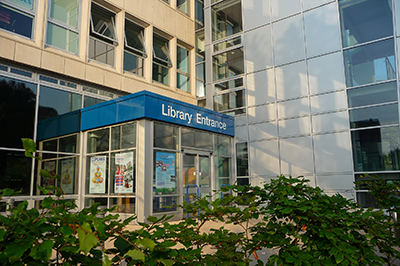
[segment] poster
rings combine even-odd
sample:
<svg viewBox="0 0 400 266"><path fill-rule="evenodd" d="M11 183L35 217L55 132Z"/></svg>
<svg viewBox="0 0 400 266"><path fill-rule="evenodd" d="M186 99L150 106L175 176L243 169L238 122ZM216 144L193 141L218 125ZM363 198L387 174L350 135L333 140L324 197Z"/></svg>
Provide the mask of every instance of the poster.
<svg viewBox="0 0 400 266"><path fill-rule="evenodd" d="M74 168L74 158L69 158L71 159L62 160L61 163L61 188L65 193L66 194L73 194L74 192L74 179L75 175Z"/></svg>
<svg viewBox="0 0 400 266"><path fill-rule="evenodd" d="M156 192L165 194L170 193L176 193L176 153L156 152Z"/></svg>
<svg viewBox="0 0 400 266"><path fill-rule="evenodd" d="M44 164L44 170L48 171L50 174L54 176L56 171L56 161L45 161ZM51 186L55 186L55 178L46 178L42 177L42 182L41 186L44 187Z"/></svg>
<svg viewBox="0 0 400 266"><path fill-rule="evenodd" d="M133 193L135 185L135 179L133 165L133 152L129 152L125 153L115 154L115 168L116 166L115 174L114 193Z"/></svg>
<svg viewBox="0 0 400 266"><path fill-rule="evenodd" d="M105 193L106 191L106 180L107 176L106 171L106 156L96 156L98 157L93 157L90 159L90 163L89 192L92 193Z"/></svg>

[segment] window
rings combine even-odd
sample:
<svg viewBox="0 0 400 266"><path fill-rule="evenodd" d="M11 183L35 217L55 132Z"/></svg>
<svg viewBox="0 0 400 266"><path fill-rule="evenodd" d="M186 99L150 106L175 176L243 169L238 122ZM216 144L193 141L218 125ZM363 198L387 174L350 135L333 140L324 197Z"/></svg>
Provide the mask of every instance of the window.
<svg viewBox="0 0 400 266"><path fill-rule="evenodd" d="M189 58L189 51L179 46L177 48L177 88L178 88L187 92L190 92L190 79Z"/></svg>
<svg viewBox="0 0 400 266"><path fill-rule="evenodd" d="M240 114L244 112L245 112L245 89L235 91L217 95L214 96L214 110L220 112L234 111L235 114Z"/></svg>
<svg viewBox="0 0 400 266"><path fill-rule="evenodd" d="M49 0L48 20L47 25L47 29L46 44L59 48L72 53L76 54L78 53L79 35L78 25L79 7L79 0L65 0L59 1L53 0Z"/></svg>
<svg viewBox="0 0 400 266"><path fill-rule="evenodd" d="M167 85L169 84L168 76L169 72L169 68L171 68L172 64L170 59L169 48L169 41L161 36L154 34L153 37L153 80Z"/></svg>
<svg viewBox="0 0 400 266"><path fill-rule="evenodd" d="M140 76L144 76L143 70L144 60L147 56L145 49L144 38L144 28L143 28L129 20L125 20L125 39L124 62L124 71L130 72L136 74Z"/></svg>
<svg viewBox="0 0 400 266"><path fill-rule="evenodd" d="M391 1L383 0L339 0L341 19L342 35L343 47L346 47L364 43L370 41L377 40L389 36L393 36L392 7Z"/></svg>
<svg viewBox="0 0 400 266"><path fill-rule="evenodd" d="M377 42L345 50L344 55L346 78L346 83L348 87L356 86L360 85L373 83L388 80L396 79L396 69L394 51L394 40L392 38L387 40Z"/></svg>
<svg viewBox="0 0 400 266"><path fill-rule="evenodd" d="M189 0L177 0L177 6L178 10L179 10L183 12L188 15L189 15Z"/></svg>
<svg viewBox="0 0 400 266"><path fill-rule="evenodd" d="M212 40L215 41L232 35L238 33L242 31L242 25L241 0L227 0L212 6Z"/></svg>
<svg viewBox="0 0 400 266"><path fill-rule="evenodd" d="M247 143L237 143L236 146L236 159L237 165L236 163L237 171L237 176L248 176L248 150Z"/></svg>
<svg viewBox="0 0 400 266"><path fill-rule="evenodd" d="M205 44L204 33L204 29L203 29L196 31L195 35L196 37L195 41L196 49L195 47L196 53L196 96L198 97L202 97L206 96L205 83Z"/></svg>
<svg viewBox="0 0 400 266"><path fill-rule="evenodd" d="M90 59L109 65L114 66L115 46L117 45L117 41L114 22L115 14L110 11L105 9L94 3L92 3L91 8L91 29L89 41L89 59Z"/></svg>
<svg viewBox="0 0 400 266"><path fill-rule="evenodd" d="M10 1L10 4L0 3L0 28L13 33L32 39L33 35L33 30L34 20L35 14L33 9L34 7L34 0L24 1L15 1Z"/></svg>
<svg viewBox="0 0 400 266"><path fill-rule="evenodd" d="M236 76L244 73L244 65L243 48L238 48L213 56L213 75L214 81L227 78Z"/></svg>

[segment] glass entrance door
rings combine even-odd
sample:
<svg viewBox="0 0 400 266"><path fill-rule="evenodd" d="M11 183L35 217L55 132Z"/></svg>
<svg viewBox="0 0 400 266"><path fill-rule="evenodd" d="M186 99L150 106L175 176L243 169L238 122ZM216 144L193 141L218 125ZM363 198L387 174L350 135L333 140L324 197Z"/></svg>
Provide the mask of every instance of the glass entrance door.
<svg viewBox="0 0 400 266"><path fill-rule="evenodd" d="M203 197L211 195L211 157L208 155L194 154L184 153L182 161L183 185L184 201L188 200L187 199L187 191L189 191L189 201L193 200L197 197Z"/></svg>

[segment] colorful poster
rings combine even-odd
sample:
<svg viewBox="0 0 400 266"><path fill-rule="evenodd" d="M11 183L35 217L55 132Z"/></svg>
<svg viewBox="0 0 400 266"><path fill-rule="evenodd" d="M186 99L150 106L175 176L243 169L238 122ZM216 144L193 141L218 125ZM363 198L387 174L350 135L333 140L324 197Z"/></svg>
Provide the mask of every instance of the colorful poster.
<svg viewBox="0 0 400 266"><path fill-rule="evenodd" d="M74 158L69 158L71 159L62 160L61 163L61 188L65 193L66 194L73 194L74 192L74 179L75 175L74 170Z"/></svg>
<svg viewBox="0 0 400 266"><path fill-rule="evenodd" d="M56 171L56 161L45 161L44 164L44 170L48 171L50 174L54 176ZM41 186L44 187L51 186L55 186L55 178L43 178L42 176L42 182Z"/></svg>
<svg viewBox="0 0 400 266"><path fill-rule="evenodd" d="M156 192L163 193L163 194L174 193L176 192L176 164L175 166L176 160L176 153L156 152Z"/></svg>
<svg viewBox="0 0 400 266"><path fill-rule="evenodd" d="M89 192L92 193L106 193L106 180L107 176L106 171L106 156L96 156L98 157L93 157L90 159L90 163Z"/></svg>
<svg viewBox="0 0 400 266"><path fill-rule="evenodd" d="M135 175L134 171L133 166L134 161L133 152L126 152L128 153L115 154L115 164L116 168L115 173L115 182L114 193L133 193L135 185Z"/></svg>

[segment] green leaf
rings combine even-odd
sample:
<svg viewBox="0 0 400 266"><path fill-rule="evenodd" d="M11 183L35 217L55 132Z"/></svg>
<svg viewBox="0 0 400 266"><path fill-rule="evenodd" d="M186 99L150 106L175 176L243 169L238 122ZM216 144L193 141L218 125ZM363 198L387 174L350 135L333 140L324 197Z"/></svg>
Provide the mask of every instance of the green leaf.
<svg viewBox="0 0 400 266"><path fill-rule="evenodd" d="M6 233L6 230L2 228L0 228L0 241L4 241L4 237Z"/></svg>
<svg viewBox="0 0 400 266"><path fill-rule="evenodd" d="M104 255L104 259L102 265L105 266L110 266L112 263L108 256L106 255Z"/></svg>
<svg viewBox="0 0 400 266"><path fill-rule="evenodd" d="M93 233L92 234L90 226L88 223L84 223L81 227L82 227L82 229L78 228L77 230L79 241L79 250L77 251L83 251L86 255L97 243L97 239Z"/></svg>
<svg viewBox="0 0 400 266"><path fill-rule="evenodd" d="M130 250L126 253L124 257L130 257L134 260L145 262L145 257L144 253L143 253L140 251L136 249L131 249L133 250Z"/></svg>
<svg viewBox="0 0 400 266"><path fill-rule="evenodd" d="M27 157L34 158L32 154L32 153L36 152L36 143L31 139L26 138L22 138L23 146L23 147L25 150L25 156Z"/></svg>
<svg viewBox="0 0 400 266"><path fill-rule="evenodd" d="M15 261L19 260L24 253L32 246L32 242L22 243L18 243L11 244L6 247L4 251L4 255L9 258L9 261Z"/></svg>
<svg viewBox="0 0 400 266"><path fill-rule="evenodd" d="M344 254L341 252L335 255L335 259L337 264L341 263L344 259Z"/></svg>
<svg viewBox="0 0 400 266"><path fill-rule="evenodd" d="M136 244L137 244L139 248L146 247L144 248L148 248L152 251L156 245L154 241L150 239L146 238L142 239L138 239L136 240Z"/></svg>
<svg viewBox="0 0 400 266"><path fill-rule="evenodd" d="M147 218L147 222L148 221L152 223L156 223L158 221L157 217L152 216L148 216Z"/></svg>
<svg viewBox="0 0 400 266"><path fill-rule="evenodd" d="M174 262L173 260L164 259L160 259L159 262L160 262L164 265L167 266L171 266L175 263Z"/></svg>
<svg viewBox="0 0 400 266"><path fill-rule="evenodd" d="M61 231L65 238L66 237L72 235L74 232L70 226L62 226L61 229Z"/></svg>
<svg viewBox="0 0 400 266"><path fill-rule="evenodd" d="M38 259L44 261L44 262L48 262L52 254L52 249L54 244L52 240L46 240L39 244L34 246L31 251L30 254L34 259Z"/></svg>
<svg viewBox="0 0 400 266"><path fill-rule="evenodd" d="M283 209L282 212L284 214L288 214L292 212L292 208L291 207L287 207Z"/></svg>
<svg viewBox="0 0 400 266"><path fill-rule="evenodd" d="M40 169L40 175L44 178L53 178L53 177L48 171L44 169Z"/></svg>

